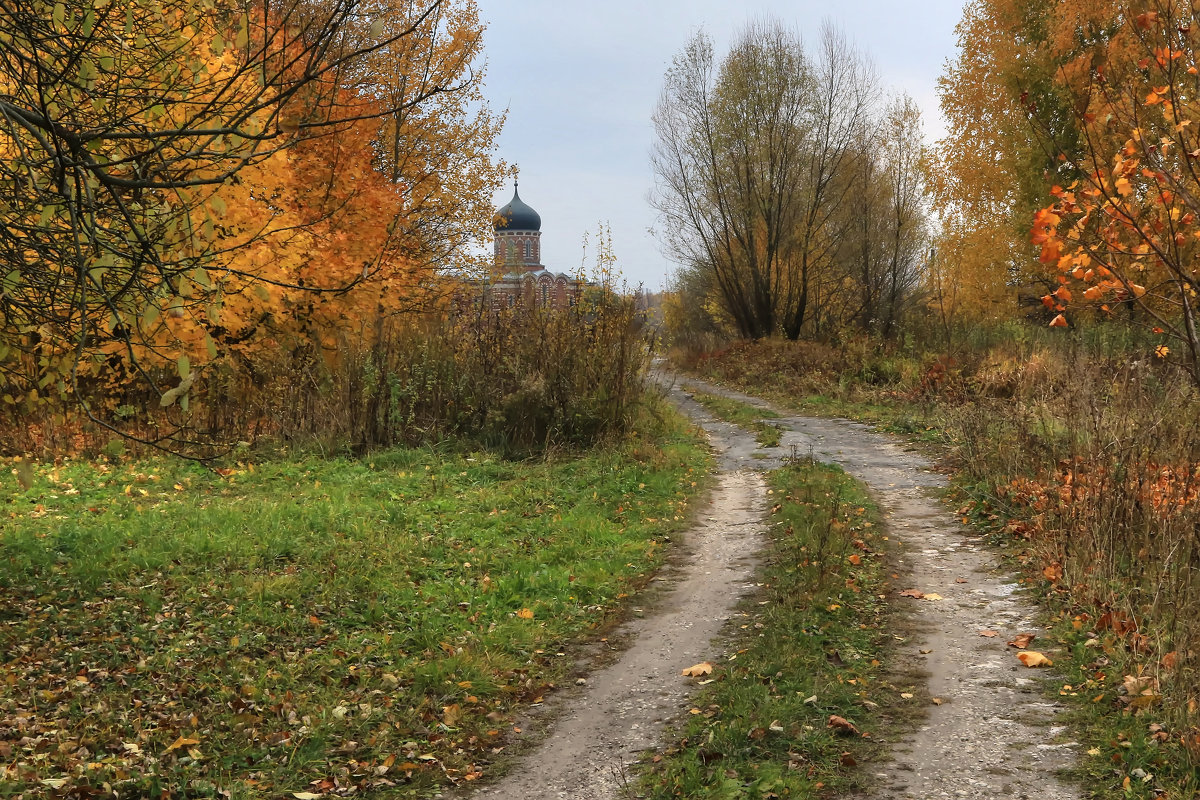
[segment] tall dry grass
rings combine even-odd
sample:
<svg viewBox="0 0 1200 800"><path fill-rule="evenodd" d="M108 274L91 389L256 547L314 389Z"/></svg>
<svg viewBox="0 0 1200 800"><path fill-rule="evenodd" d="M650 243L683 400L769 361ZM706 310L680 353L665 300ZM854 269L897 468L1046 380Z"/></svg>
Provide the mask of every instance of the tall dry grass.
<svg viewBox="0 0 1200 800"><path fill-rule="evenodd" d="M149 393L105 398L108 406L122 410L118 423L137 437L153 440L162 431L174 431L171 446L202 456L226 451L239 442L310 446L333 451L360 451L400 444L426 444L457 437L522 454L557 446L585 446L628 431L643 396L645 375L654 345L631 299L595 289L567 310L516 307L499 311L467 306L456 313L434 313L375 322L368 334L324 352L308 341L257 352L253 359L231 357L204 369L192 387L186 412L176 407L163 410ZM72 407L46 407L41 413L2 421L0 450L45 457L129 444L87 422Z"/></svg>

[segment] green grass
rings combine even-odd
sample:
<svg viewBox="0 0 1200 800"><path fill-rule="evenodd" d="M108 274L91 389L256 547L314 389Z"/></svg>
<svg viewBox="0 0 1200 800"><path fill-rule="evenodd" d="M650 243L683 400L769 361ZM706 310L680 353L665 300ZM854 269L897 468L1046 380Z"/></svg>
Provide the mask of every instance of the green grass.
<svg viewBox="0 0 1200 800"><path fill-rule="evenodd" d="M1071 775L1090 789L1088 797L1107 800L1152 800L1159 797L1175 800L1200 797L1200 767L1189 757L1184 741L1200 756L1200 728L1181 726L1170 708L1164 707L1160 688L1172 680L1186 680L1194 693L1195 668L1187 675L1172 674L1185 667L1168 670L1139 668L1128 652L1128 643L1111 630L1095 631L1092 620L1062 610L1051 625L1051 631L1069 655L1057 664L1063 680L1050 688L1067 707L1065 718L1077 732L1077 739L1084 742L1080 764ZM1143 675L1155 682L1130 694L1125 687L1126 674Z"/></svg>
<svg viewBox="0 0 1200 800"><path fill-rule="evenodd" d="M696 706L671 747L652 755L642 777L641 796L654 800L679 797L715 799L827 797L859 787L863 772L855 762L885 758L880 745L900 717L919 715L923 700L918 677L886 674L882 662L892 630L885 601L887 573L884 537L877 526L878 515L861 486L835 466L808 463L790 465L770 476L775 503L763 590L744 605L728 656L717 665L693 701ZM828 726L832 714L854 723L860 734L839 733Z"/></svg>
<svg viewBox="0 0 1200 800"><path fill-rule="evenodd" d="M182 462L64 463L21 471L27 490L11 474L0 475L0 654L0 795L116 789L122 796L281 797L304 791L388 789L388 796L415 796L480 775L522 707L538 700L570 668L562 647L607 624L664 558L663 537L681 528L710 461L694 433L671 414L658 433L584 455L515 463L488 454L409 450L381 452L362 460L316 459L235 465L222 476Z"/></svg>
<svg viewBox="0 0 1200 800"><path fill-rule="evenodd" d="M763 447L778 447L782 432L779 427L764 420L779 418L778 414L768 409L761 409L739 401L704 392L685 386L684 390L690 392L694 399L719 418L755 433L757 443Z"/></svg>

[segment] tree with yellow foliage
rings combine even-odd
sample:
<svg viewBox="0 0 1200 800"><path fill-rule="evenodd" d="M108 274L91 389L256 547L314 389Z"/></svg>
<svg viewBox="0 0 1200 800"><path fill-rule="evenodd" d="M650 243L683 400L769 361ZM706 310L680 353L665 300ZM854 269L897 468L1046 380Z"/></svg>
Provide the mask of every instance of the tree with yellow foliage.
<svg viewBox="0 0 1200 800"><path fill-rule="evenodd" d="M33 0L0 17L0 401L10 409L35 404L47 394L74 394L95 421L112 426L103 408L86 404L89 386L116 367L145 383L165 406L186 401L196 365L225 347L277 342L281 329L311 333L339 321L354 324L427 296L445 257L484 232L488 214L480 214L503 170L489 158L501 122L480 105L480 25L472 3L434 0L386 5L360 0L262 2L233 0L198 5L184 0L88 0L73 3ZM371 77L383 58L397 66L389 78L407 87L399 95ZM392 142L390 164L380 164L385 142Z"/></svg>

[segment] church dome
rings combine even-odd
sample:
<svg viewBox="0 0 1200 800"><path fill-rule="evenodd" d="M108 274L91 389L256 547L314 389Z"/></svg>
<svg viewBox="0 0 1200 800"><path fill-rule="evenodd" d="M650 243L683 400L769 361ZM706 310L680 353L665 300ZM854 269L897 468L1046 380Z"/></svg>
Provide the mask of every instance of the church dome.
<svg viewBox="0 0 1200 800"><path fill-rule="evenodd" d="M540 215L531 207L521 200L515 187L514 190L514 197L509 203L497 211L493 221L495 230L516 231L540 231L541 221Z"/></svg>

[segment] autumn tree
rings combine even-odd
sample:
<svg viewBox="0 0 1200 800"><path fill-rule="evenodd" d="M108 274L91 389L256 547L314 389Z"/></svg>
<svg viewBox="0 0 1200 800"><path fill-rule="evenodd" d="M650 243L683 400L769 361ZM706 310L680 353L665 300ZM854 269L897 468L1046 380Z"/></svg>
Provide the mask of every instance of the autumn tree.
<svg viewBox="0 0 1200 800"><path fill-rule="evenodd" d="M672 317L697 329L726 319L741 337L826 335L851 322L887 333L893 332L900 308L916 282L925 233L924 157L918 116L911 101L899 100L880 117L880 91L873 68L834 27L823 27L813 56L806 51L798 36L774 22L748 26L718 65L711 43L702 33L694 37L669 70L654 120L658 137L652 163L659 183L652 200L660 212L661 238L668 253L681 265L675 303L702 303L698 309L673 308Z"/></svg>
<svg viewBox="0 0 1200 800"><path fill-rule="evenodd" d="M489 152L500 122L483 111L475 137L468 130L482 75L474 66L481 30L472 4L437 0L405 4L400 12L361 0L266 2L227 0L202 5L174 0L67 3L19 2L0 16L0 150L0 388L9 407L35 401L55 386L82 399L80 383L117 358L168 403L185 398L193 376L187 345L202 341L205 351L253 336L264 319L277 319L290 304L297 319L312 311L297 304L348 296L356 286L405 270L413 283L431 278L439 256L458 250L481 226L471 221L498 174ZM370 77L384 58L414 72L399 94ZM333 315L358 320L382 307L340 307ZM452 96L460 103L445 128L436 125L437 112L453 108ZM392 164L380 171L384 141L391 139ZM374 292L395 301L395 280ZM166 358L178 366L171 377L157 368ZM403 52L426 54L406 63ZM96 422L111 424L88 407ZM403 149L405 166L393 163Z"/></svg>
<svg viewBox="0 0 1200 800"><path fill-rule="evenodd" d="M938 83L938 95L948 131L936 146L937 169L931 172L932 187L942 227L931 264L933 290L930 302L948 322L961 317L974 320L1003 318L1015 314L1017 288L1046 278L1028 242L1028 216L1040 205L1048 184L1044 175L1057 164L1041 145L1028 124L1027 108L1036 106L1054 123L1064 147L1071 139L1054 78L1054 54L1048 39L1048 19L1055 4L1042 0L974 0L966 5L957 28L957 51Z"/></svg>
<svg viewBox="0 0 1200 800"><path fill-rule="evenodd" d="M1196 55L1200 20L1191 4L1155 0L1140 5L1134 14L1115 6L1094 7L1082 19L1061 13L1054 19L1062 60L1056 77L1068 95L1082 146L1065 148L1055 134L1055 124L1036 108L1029 109L1032 122L1044 141L1076 179L1053 187L1054 202L1035 214L1033 236L1043 263L1057 271L1061 285L1042 299L1054 312L1089 305L1113 314L1123 307L1166 339L1157 349L1156 356L1178 360L1200 385L1200 326L1196 320L1200 273L1196 270L1200 244L1200 102L1200 58ZM1067 317L1060 312L1051 325L1067 326Z"/></svg>
<svg viewBox="0 0 1200 800"><path fill-rule="evenodd" d="M710 38L697 32L668 72L654 121L658 138L652 161L659 185L653 200L661 215L664 244L677 260L689 269L709 272L726 311L741 334L755 339L775 334L796 311L797 298L803 293L791 264L795 253L793 233L801 220L803 151L811 104L808 60L797 38L778 24L758 23L743 32L719 67Z"/></svg>
<svg viewBox="0 0 1200 800"><path fill-rule="evenodd" d="M839 283L847 288L840 307L829 311L839 325L855 323L865 330L888 336L893 335L907 306L921 284L929 241L927 176L928 158L923 139L919 109L909 95L902 95L888 102L880 119L867 129L858 144L853 170L848 170L852 200L843 210L838 226L840 245L836 256L842 278Z"/></svg>

